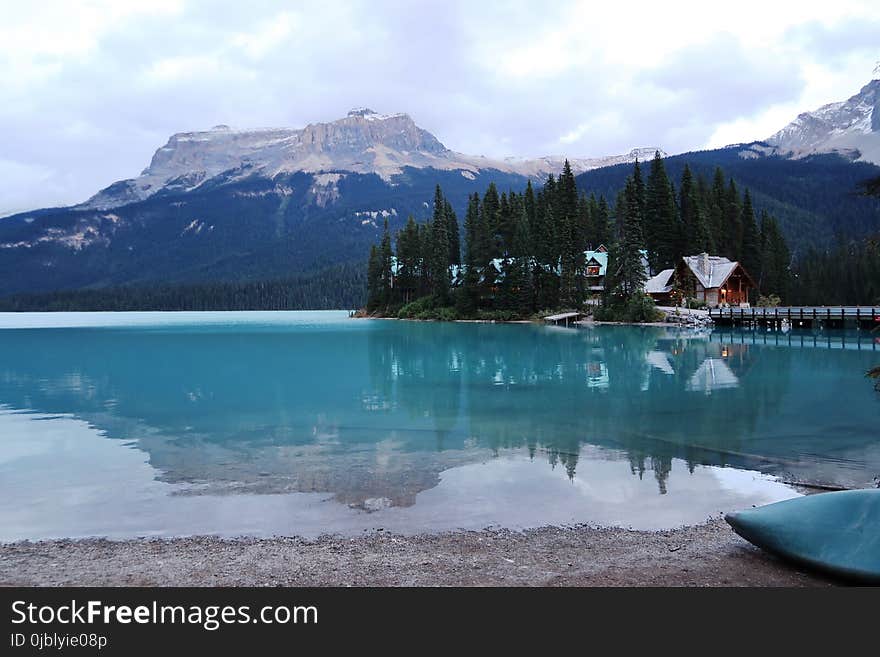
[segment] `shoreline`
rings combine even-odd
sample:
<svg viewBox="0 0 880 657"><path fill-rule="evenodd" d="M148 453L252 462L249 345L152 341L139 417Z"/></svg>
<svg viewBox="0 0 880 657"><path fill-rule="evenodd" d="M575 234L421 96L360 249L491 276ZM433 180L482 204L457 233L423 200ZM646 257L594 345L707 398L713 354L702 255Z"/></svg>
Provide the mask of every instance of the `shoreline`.
<svg viewBox="0 0 880 657"><path fill-rule="evenodd" d="M223 538L208 536L173 538L141 538L117 541L97 538L20 542L0 544L0 586L831 586L837 583L774 558L737 536L723 520L715 519L703 524L659 532L580 526L567 528L549 527L520 531L491 529L434 534L402 535L376 531L352 538L327 536L312 540L293 537L253 538Z"/></svg>

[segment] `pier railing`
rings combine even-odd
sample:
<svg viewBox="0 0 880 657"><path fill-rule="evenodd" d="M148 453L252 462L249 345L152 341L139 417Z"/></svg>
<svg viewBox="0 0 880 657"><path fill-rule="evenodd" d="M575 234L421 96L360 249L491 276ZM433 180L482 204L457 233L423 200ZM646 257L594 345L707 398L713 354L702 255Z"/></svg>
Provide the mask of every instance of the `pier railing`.
<svg viewBox="0 0 880 657"><path fill-rule="evenodd" d="M786 320L794 326L812 326L822 322L830 324L854 321L859 326L880 325L880 306L785 306L787 307L715 308L709 310L710 317L718 323L742 324L753 323L763 324L778 323Z"/></svg>

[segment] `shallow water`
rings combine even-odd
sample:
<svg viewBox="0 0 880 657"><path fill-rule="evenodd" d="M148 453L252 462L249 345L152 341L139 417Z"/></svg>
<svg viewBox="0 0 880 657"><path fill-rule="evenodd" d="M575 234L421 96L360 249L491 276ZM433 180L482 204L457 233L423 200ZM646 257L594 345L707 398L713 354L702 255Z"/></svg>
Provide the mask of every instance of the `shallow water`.
<svg viewBox="0 0 880 657"><path fill-rule="evenodd" d="M695 523L717 514L798 494L776 479L865 487L880 473L880 440L875 429L880 400L863 374L880 356L880 346L867 334L714 332L710 334L654 328L616 327L565 329L527 325L443 324L348 319L346 312L286 313L102 313L0 314L0 540L98 535L118 538L143 535L357 533L374 527L403 532L586 523L660 529Z"/></svg>

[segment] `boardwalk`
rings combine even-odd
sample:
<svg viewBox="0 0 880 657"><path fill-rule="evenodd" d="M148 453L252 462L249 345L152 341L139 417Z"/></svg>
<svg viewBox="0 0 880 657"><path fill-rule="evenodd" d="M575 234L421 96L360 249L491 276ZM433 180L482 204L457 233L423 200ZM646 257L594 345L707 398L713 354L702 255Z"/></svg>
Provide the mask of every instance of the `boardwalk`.
<svg viewBox="0 0 880 657"><path fill-rule="evenodd" d="M710 317L718 324L764 326L779 326L786 320L791 326L809 328L822 326L842 328L849 325L861 328L872 328L880 325L880 306L788 306L772 308L714 308L709 310Z"/></svg>

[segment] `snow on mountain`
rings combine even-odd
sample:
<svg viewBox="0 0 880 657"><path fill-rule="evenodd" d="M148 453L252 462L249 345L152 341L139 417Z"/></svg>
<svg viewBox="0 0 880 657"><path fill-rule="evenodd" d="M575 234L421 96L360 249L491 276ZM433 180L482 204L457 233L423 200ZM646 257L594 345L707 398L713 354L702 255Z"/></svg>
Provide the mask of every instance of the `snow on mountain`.
<svg viewBox="0 0 880 657"><path fill-rule="evenodd" d="M458 153L447 148L431 133L417 126L407 114L379 114L367 108L356 108L345 117L332 122L311 124L301 129L284 128L234 129L226 125L218 125L206 131L179 133L172 136L154 155L150 164L138 178L116 182L77 207L84 209L104 210L147 198L161 191L189 191L222 174L228 179L258 175L271 178L279 174L300 171L312 173L333 172L374 173L388 181L408 167L423 169L430 168L449 171L460 170L463 176L470 179L482 170L491 169L540 180L551 173L559 174L565 158L551 156L535 159L506 158L501 160ZM570 159L572 169L577 173L600 167L654 157L655 148L642 148L611 157Z"/></svg>
<svg viewBox="0 0 880 657"><path fill-rule="evenodd" d="M825 105L814 111L803 113L782 129L765 141L776 148L781 153L797 158L817 153L836 152L856 160L880 164L880 94L880 64L874 71L873 79L856 94L847 100Z"/></svg>

